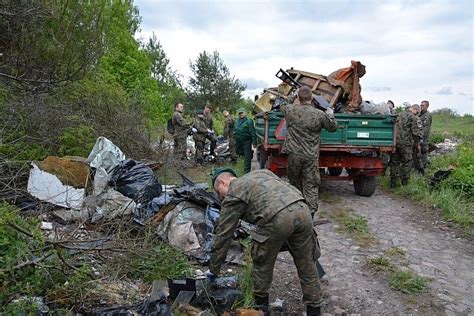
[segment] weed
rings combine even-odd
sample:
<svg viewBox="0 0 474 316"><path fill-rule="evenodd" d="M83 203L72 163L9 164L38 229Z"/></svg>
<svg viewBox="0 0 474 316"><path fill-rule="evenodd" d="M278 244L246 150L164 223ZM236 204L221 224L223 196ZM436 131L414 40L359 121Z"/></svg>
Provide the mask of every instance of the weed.
<svg viewBox="0 0 474 316"><path fill-rule="evenodd" d="M389 278L389 283L391 287L404 293L410 294L415 293L421 293L425 291L428 286L429 280L430 279L418 276L410 271L397 271L391 275L390 280Z"/></svg>
<svg viewBox="0 0 474 316"><path fill-rule="evenodd" d="M384 254L387 256L392 257L405 257L406 253L406 251L399 247L392 247L388 249L387 249Z"/></svg>
<svg viewBox="0 0 474 316"><path fill-rule="evenodd" d="M375 242L375 239L371 235L368 228L367 221L365 217L358 215L354 215L354 210L341 209L343 210L337 210L333 212L328 213L328 215L341 225L340 231L344 231L348 233L358 244L365 247Z"/></svg>
<svg viewBox="0 0 474 316"><path fill-rule="evenodd" d="M144 252L142 256L138 256L131 261L129 274L133 277L141 278L145 281L150 282L157 280L168 278L180 278L190 276L192 271L191 266L188 261L186 255L177 249L165 244L160 244L148 252Z"/></svg>
<svg viewBox="0 0 474 316"><path fill-rule="evenodd" d="M252 275L252 265L253 267L252 260L250 254L250 247L248 247L245 254L245 261L241 276L239 283L242 294L242 299L234 303L233 309L242 308L250 308L255 306L254 295L253 296L254 285Z"/></svg>
<svg viewBox="0 0 474 316"><path fill-rule="evenodd" d="M320 191L319 195L319 199L324 202L327 203L338 203L342 201L342 198L333 194L329 191L323 188Z"/></svg>
<svg viewBox="0 0 474 316"><path fill-rule="evenodd" d="M378 257L369 259L368 262L372 268L373 268L377 271L384 271L386 272L391 271L389 272L394 271L394 268L390 261L385 257L384 256L380 256Z"/></svg>

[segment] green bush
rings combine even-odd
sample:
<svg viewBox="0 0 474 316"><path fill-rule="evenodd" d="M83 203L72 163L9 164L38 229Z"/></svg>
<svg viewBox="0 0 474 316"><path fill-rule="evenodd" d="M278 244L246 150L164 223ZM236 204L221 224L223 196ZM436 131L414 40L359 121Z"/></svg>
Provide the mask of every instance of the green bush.
<svg viewBox="0 0 474 316"><path fill-rule="evenodd" d="M95 141L94 131L92 127L83 125L79 125L81 126L67 128L59 138L60 147L59 150L59 154L62 156L76 156L87 157L92 149L94 145Z"/></svg>
<svg viewBox="0 0 474 316"><path fill-rule="evenodd" d="M156 246L151 253L145 253L141 256L135 258L131 261L129 274L133 277L142 279L147 282L151 282L154 280L159 280L167 278L182 278L191 275L192 270L186 256L181 251L166 244L161 244Z"/></svg>

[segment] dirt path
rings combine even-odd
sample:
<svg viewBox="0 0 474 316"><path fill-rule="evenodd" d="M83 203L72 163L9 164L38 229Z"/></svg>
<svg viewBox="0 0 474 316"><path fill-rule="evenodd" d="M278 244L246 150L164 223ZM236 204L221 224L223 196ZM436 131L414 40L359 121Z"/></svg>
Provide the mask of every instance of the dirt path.
<svg viewBox="0 0 474 316"><path fill-rule="evenodd" d="M354 195L352 183L344 181L326 182L322 188L328 192L326 202L321 202L320 210L324 213L344 209L366 218L370 234L378 241L370 247L361 247L345 233L338 231L339 224L333 220L317 227L323 254L321 260L327 274L322 283L324 299L324 312L334 314L391 315L474 315L474 246L472 241L456 237L455 232L445 225L439 225L434 211L421 207L410 201L396 196L380 188L370 199ZM429 289L424 294L405 294L391 288L386 274L375 272L368 263L369 259L384 255L385 250L396 247L404 252L403 259L389 258L398 270L415 272L418 276L430 278ZM300 301L301 293L295 267L289 254L282 252L276 264L271 299L279 298L285 300L286 310L301 314L303 306Z"/></svg>

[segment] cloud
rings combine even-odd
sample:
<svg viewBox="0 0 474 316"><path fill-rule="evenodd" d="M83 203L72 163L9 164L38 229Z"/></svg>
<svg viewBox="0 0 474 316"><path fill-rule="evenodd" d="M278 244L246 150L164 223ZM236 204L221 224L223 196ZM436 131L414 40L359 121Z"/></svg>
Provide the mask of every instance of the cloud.
<svg viewBox="0 0 474 316"><path fill-rule="evenodd" d="M382 87L367 87L366 89L370 91L377 92L385 91L389 91L393 90L389 87L385 86L380 86Z"/></svg>
<svg viewBox="0 0 474 316"><path fill-rule="evenodd" d="M453 94L452 89L452 87L442 87L442 88L435 92L435 94L444 95L451 95Z"/></svg>
<svg viewBox="0 0 474 316"><path fill-rule="evenodd" d="M270 86L269 85L267 82L253 78L244 78L246 79L241 79L241 83L242 81L245 85L246 83L247 88L252 90L255 89L262 89Z"/></svg>
<svg viewBox="0 0 474 316"><path fill-rule="evenodd" d="M195 60L200 52L217 50L232 74L247 85L246 96L265 87L278 85L279 81L274 75L280 67L286 69L291 67L316 73L326 75L337 69L349 66L351 60L359 60L367 66L367 74L361 79L363 98L378 101L389 99L416 103L430 95L432 107L456 104L458 112L472 111L471 100L452 91L472 91L474 66L472 42L473 0L446 1L428 0L423 1L397 0L382 2L373 0L355 1L346 0L330 1L313 0L307 1L260 0L253 2L247 0L217 1L195 1L181 0L152 2L143 0L135 0L142 16L142 33L137 35L146 38L155 32L170 60L170 66L186 77L190 76L189 61ZM439 90L448 83L451 90Z"/></svg>

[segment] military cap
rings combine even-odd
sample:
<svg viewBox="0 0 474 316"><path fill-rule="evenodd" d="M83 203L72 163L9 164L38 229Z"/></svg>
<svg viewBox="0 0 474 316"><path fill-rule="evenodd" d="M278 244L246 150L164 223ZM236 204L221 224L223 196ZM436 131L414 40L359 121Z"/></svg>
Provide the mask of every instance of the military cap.
<svg viewBox="0 0 474 316"><path fill-rule="evenodd" d="M224 172L228 172L237 177L237 175L235 171L230 167L221 167L214 169L214 170L212 174L212 185L214 188L215 181L220 174Z"/></svg>
<svg viewBox="0 0 474 316"><path fill-rule="evenodd" d="M243 108L239 108L237 111L237 113L240 113L245 112L247 111Z"/></svg>

